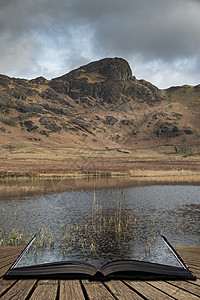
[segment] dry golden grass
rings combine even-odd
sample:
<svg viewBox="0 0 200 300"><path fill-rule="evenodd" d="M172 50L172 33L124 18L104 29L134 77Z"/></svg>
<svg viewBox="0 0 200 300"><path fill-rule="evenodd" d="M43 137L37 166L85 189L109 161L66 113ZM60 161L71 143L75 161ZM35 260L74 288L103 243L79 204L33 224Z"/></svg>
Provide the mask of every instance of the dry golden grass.
<svg viewBox="0 0 200 300"><path fill-rule="evenodd" d="M107 148L101 149L92 149L88 147L83 148L62 146L53 144L39 145L32 143L21 143L14 145L13 149L0 148L0 197L4 197L4 195L18 195L32 193L41 193L53 190L51 187L36 181L39 179L57 179L61 181L67 179L77 181L72 184L72 188L77 188L79 184L81 189L85 186L92 188L93 180L99 180L106 186L130 185L139 182L154 182L161 183L165 182L200 183L200 160L199 155L183 158L181 154L165 155L174 149L169 146L163 146L151 148L129 149ZM63 184L62 187L57 188L56 191L67 189ZM87 184L86 180L83 184L79 183L89 178L90 183ZM114 184L111 179L116 180ZM17 184L22 181L24 184Z"/></svg>
<svg viewBox="0 0 200 300"><path fill-rule="evenodd" d="M140 180L147 181L166 182L185 182L185 183L189 182L193 182L195 183L200 182L200 171L196 172L188 170L139 170L133 170L135 171L130 171L130 176L133 178Z"/></svg>
<svg viewBox="0 0 200 300"><path fill-rule="evenodd" d="M32 194L40 194L52 192L61 192L73 189L84 189L96 187L97 188L123 188L141 184L160 184L167 183L172 184L179 183L200 184L200 172L196 172L185 170L169 170L165 171L157 170L133 170L126 173L115 172L105 173L98 176L95 174L68 173L64 174L52 173L44 174L40 174L38 178L32 179L24 177L8 177L1 180L0 187L0 199L5 197L20 196Z"/></svg>

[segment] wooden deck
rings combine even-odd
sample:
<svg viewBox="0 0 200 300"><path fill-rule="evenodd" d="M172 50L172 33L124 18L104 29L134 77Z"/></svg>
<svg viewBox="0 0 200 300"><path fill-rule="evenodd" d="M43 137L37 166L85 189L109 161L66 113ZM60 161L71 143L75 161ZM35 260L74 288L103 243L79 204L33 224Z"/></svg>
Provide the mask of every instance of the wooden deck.
<svg viewBox="0 0 200 300"><path fill-rule="evenodd" d="M92 282L85 280L4 280L2 277L12 263L17 257L22 249L19 247L0 247L0 299L5 300L20 300L24 299L39 300L65 300L81 300L85 299L90 300L96 300L100 299L107 300L117 299L121 300L142 299L162 299L179 299L181 300L200 299L200 247L176 247L176 249L182 257L185 262L196 275L198 280L194 281L122 281L118 280L114 281L109 281L104 283L100 282Z"/></svg>

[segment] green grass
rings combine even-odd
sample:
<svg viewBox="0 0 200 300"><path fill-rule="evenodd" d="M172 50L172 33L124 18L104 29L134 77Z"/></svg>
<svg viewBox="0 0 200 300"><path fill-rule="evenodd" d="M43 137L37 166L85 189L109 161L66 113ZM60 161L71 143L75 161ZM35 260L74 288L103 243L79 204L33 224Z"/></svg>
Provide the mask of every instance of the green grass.
<svg viewBox="0 0 200 300"><path fill-rule="evenodd" d="M30 144L24 143L20 143L16 145L18 148L23 148L30 147L34 147Z"/></svg>
<svg viewBox="0 0 200 300"><path fill-rule="evenodd" d="M15 121L15 119L13 118L8 118L4 116L0 115L0 122L1 122L5 125L7 125L11 127L17 127L18 125Z"/></svg>

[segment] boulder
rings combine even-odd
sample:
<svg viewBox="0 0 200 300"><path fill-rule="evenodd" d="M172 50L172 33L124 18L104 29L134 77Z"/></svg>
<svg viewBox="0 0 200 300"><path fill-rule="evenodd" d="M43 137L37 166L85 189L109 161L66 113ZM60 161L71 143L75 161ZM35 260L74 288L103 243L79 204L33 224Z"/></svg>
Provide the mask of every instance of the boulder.
<svg viewBox="0 0 200 300"><path fill-rule="evenodd" d="M104 124L113 126L118 120L118 119L112 116L106 116L106 119L104 120Z"/></svg>
<svg viewBox="0 0 200 300"><path fill-rule="evenodd" d="M38 128L39 127L35 125L33 121L29 120L25 121L24 121L23 125L24 123L24 125L27 129L27 131L31 132L32 131L36 131Z"/></svg>

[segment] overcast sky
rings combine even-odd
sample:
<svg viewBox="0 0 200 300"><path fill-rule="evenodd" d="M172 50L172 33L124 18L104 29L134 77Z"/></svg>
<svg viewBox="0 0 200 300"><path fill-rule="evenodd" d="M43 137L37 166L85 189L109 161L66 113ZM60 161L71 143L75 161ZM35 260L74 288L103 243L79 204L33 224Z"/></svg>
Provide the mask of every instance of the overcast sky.
<svg viewBox="0 0 200 300"><path fill-rule="evenodd" d="M122 57L128 61L136 78L147 80L161 88L166 88L170 86L187 84L194 85L200 84L200 0L0 0L0 73L15 77L21 77L31 79L41 75L48 79L65 74L71 70L92 61L107 57Z"/></svg>

